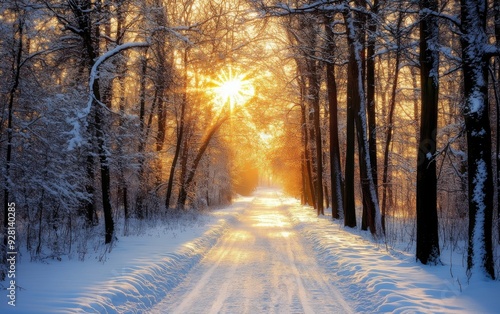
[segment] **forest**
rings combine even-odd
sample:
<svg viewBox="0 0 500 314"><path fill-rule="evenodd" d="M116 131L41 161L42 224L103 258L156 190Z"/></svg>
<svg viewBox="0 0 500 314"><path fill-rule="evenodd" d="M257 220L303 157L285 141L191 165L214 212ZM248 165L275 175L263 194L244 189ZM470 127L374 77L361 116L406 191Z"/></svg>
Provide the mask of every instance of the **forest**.
<svg viewBox="0 0 500 314"><path fill-rule="evenodd" d="M1 0L0 5L0 142L3 245L0 279L6 278L8 237L15 228L15 245L33 261L45 261L70 256L83 260L96 246L112 248L115 239L193 211L198 212L230 204L235 194L249 195L258 184L277 184L322 215L330 208L332 219L341 220L345 226L369 231L375 240L390 244L407 240L421 264L441 264L440 247L463 250L469 275L496 279L500 265L500 144L498 134L500 123L500 0L353 0L283 1L273 0Z"/></svg>

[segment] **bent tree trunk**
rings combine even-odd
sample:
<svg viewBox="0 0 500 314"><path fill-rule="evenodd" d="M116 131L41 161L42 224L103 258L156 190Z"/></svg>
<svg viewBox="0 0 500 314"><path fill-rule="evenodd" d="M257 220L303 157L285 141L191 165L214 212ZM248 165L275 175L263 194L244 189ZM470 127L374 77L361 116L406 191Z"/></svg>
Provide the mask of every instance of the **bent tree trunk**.
<svg viewBox="0 0 500 314"><path fill-rule="evenodd" d="M186 174L186 178L181 178L184 182L181 186L179 193L177 205L178 209L184 209L187 199L188 192L194 179L196 172L198 166L210 142L214 135L219 129L225 121L229 119L229 113L218 120L209 130L202 140L201 145L195 158L191 166Z"/></svg>

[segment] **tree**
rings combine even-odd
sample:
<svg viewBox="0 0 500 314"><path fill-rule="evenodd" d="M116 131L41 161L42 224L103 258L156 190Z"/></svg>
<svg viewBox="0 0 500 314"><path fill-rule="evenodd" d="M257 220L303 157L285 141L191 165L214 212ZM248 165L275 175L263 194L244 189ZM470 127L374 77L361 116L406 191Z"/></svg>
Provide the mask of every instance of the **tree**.
<svg viewBox="0 0 500 314"><path fill-rule="evenodd" d="M491 135L488 100L488 75L489 59L492 55L490 51L497 52L497 49L490 49L486 32L487 10L487 0L461 0L461 34L460 38L462 49L462 65L464 81L464 106L463 111L467 136L468 183L469 193L469 240L467 266L469 274L476 270L493 279L495 278L492 244L493 184L491 154Z"/></svg>
<svg viewBox="0 0 500 314"><path fill-rule="evenodd" d="M327 75L326 76L328 96L329 114L330 155L331 191L332 189L332 218L337 219L340 217L339 212L344 212L343 196L344 192L340 155L338 125L338 109L337 86L335 74L335 61L333 57L336 47L332 20L330 16L327 16L325 20L325 24L327 39L327 50L330 55L330 59L327 61L326 68Z"/></svg>
<svg viewBox="0 0 500 314"><path fill-rule="evenodd" d="M389 163L390 149L392 141L394 125L394 118L396 106L396 100L401 67L402 49L403 51L402 42L402 36L403 36L401 28L404 16L403 12L400 11L397 18L394 33L395 41L395 61L393 77L392 86L389 104L389 110L386 134L383 165L382 188L383 188L381 213L382 217L382 225L385 231L385 219L387 211L387 192L389 184Z"/></svg>
<svg viewBox="0 0 500 314"><path fill-rule="evenodd" d="M89 147L87 162L90 173L92 166L88 163L93 162L93 155L96 154L99 160L99 168L101 197L105 228L105 244L111 243L113 239L115 226L114 227L113 211L111 203L111 181L110 162L107 136L106 132L107 120L107 105L103 103L101 92L99 73L99 67L107 60L125 50L138 47L147 47L150 43L143 42L122 44L100 55L99 50L99 26L94 15L100 13L100 6L93 7L90 3L86 2L73 1L69 3L67 9L71 12L69 17L65 17L64 15L53 10L58 20L65 28L79 37L81 46L84 52L83 61L87 68L89 81L88 85L89 91L89 100L87 104L79 118L89 119L85 124L93 127L86 135ZM73 139L70 144L71 150L79 141L80 134L75 134L76 138ZM80 128L79 121L75 121L74 128L74 133L77 133ZM96 148L93 144L95 133ZM92 174L90 179L94 179L96 175ZM91 218L90 213L86 217Z"/></svg>
<svg viewBox="0 0 500 314"><path fill-rule="evenodd" d="M421 91L421 113L420 134L417 170L417 239L416 258L424 264L440 264L440 258L437 209L436 147L437 119L438 116L439 74L438 64L439 60L438 49L438 27L437 18L425 10L436 11L438 4L436 0L421 0L420 5L421 14L420 19L420 69Z"/></svg>
<svg viewBox="0 0 500 314"><path fill-rule="evenodd" d="M347 38L349 49L348 74L348 110L353 110L350 118L348 113L348 118L354 119L356 127L361 184L364 208L366 206L368 224L370 231L373 235L381 235L382 229L381 219L378 201L377 190L373 177L372 166L369 151L367 123L366 112L367 108L366 97L364 87L364 73L363 56L362 51L365 47L360 40L362 19L355 16L360 13L355 13L354 9L350 8L343 11L347 34ZM346 190L351 187L346 185ZM346 163L350 161L346 159Z"/></svg>
<svg viewBox="0 0 500 314"><path fill-rule="evenodd" d="M4 250L2 250L2 264L6 264L7 255L6 254L8 241L7 232L9 226L8 221L9 209L12 203L11 194L11 175L13 143L13 122L14 104L18 91L20 81L21 71L23 61L24 47L24 35L26 19L24 10L16 1L12 10L16 21L14 25L15 32L13 35L13 42L14 48L12 52L13 61L11 70L11 76L9 81L7 107L7 147L4 167L2 167L4 185L3 194L3 228L2 232L4 240L3 242ZM0 273L0 281L5 278L6 273L2 270Z"/></svg>

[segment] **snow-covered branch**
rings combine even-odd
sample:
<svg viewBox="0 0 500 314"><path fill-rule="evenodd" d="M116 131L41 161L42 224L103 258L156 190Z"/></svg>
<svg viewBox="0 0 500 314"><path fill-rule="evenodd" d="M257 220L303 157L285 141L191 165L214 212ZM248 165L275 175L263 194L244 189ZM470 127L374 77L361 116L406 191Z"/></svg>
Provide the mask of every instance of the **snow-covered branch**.
<svg viewBox="0 0 500 314"><path fill-rule="evenodd" d="M151 46L149 42L133 42L120 45L111 50L110 50L95 60L94 64L92 67L89 78L89 99L86 107L77 114L76 118L71 121L73 128L69 133L73 135L70 141L69 140L68 150L72 150L79 145L80 140L81 142L80 129L80 120L84 120L89 114L91 110L94 101L101 106L106 107L103 103L96 99L94 91L94 84L98 78L99 72L99 67L107 60L118 54L123 51L134 48L142 48Z"/></svg>
<svg viewBox="0 0 500 314"><path fill-rule="evenodd" d="M460 27L461 26L461 22L459 18L460 17L450 15L440 12L433 11L428 9L423 9L419 12L424 16L429 15L437 17L442 18L451 22L457 26L458 27Z"/></svg>
<svg viewBox="0 0 500 314"><path fill-rule="evenodd" d="M275 17L291 15L295 14L318 13L323 13L342 12L348 8L344 2L339 4L334 4L329 1L320 0L315 2L296 7L293 7L285 3L279 3L275 5L271 6L267 6L263 4L260 4L261 10L263 16L275 16Z"/></svg>
<svg viewBox="0 0 500 314"><path fill-rule="evenodd" d="M107 60L125 50L133 48L145 47L149 47L149 42L134 42L130 43L127 43L120 45L109 51L104 54L95 60L95 62L91 70L89 80L89 100L87 104L88 111L89 113L93 100L94 100L100 103L95 97L93 86L95 81L98 77L98 73L99 66Z"/></svg>

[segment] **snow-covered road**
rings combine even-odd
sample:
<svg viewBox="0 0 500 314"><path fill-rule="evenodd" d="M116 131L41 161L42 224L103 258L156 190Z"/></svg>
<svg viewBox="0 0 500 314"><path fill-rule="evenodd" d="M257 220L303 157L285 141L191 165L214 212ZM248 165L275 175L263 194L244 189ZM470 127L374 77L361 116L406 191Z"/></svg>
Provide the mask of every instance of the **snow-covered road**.
<svg viewBox="0 0 500 314"><path fill-rule="evenodd" d="M288 206L282 204L277 194L271 190L264 190L257 194L249 206L239 215L237 220L200 263L187 275L186 280L154 307L151 313L349 313L353 312L322 267L318 266L318 262L313 251L293 227L288 211Z"/></svg>
<svg viewBox="0 0 500 314"><path fill-rule="evenodd" d="M404 252L373 241L369 233L343 227L341 222L334 222L327 216L317 216L312 208L302 206L296 199L284 196L278 189L260 188L250 197L240 197L230 206L204 214L197 213L197 218L174 227L159 226L142 235L120 238L104 264L89 258L84 262L72 260L50 263L21 263L19 269L19 302L14 310L4 302L0 302L0 313L190 313L406 313L497 313L500 306L500 282L477 278L468 284L461 256L444 265L431 267L416 263L412 252Z"/></svg>

